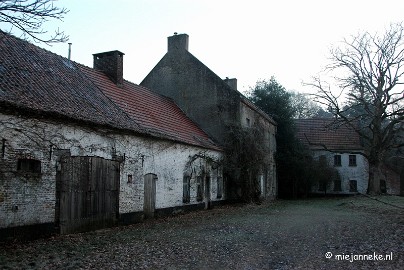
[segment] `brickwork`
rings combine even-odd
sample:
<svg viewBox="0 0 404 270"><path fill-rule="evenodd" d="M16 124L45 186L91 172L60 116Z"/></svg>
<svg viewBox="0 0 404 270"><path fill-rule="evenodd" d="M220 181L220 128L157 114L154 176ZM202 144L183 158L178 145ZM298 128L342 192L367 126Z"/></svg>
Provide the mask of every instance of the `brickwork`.
<svg viewBox="0 0 404 270"><path fill-rule="evenodd" d="M123 53L118 51L112 51L110 52L106 52L102 53L94 54L94 68L103 72L116 84L121 86L123 83Z"/></svg>

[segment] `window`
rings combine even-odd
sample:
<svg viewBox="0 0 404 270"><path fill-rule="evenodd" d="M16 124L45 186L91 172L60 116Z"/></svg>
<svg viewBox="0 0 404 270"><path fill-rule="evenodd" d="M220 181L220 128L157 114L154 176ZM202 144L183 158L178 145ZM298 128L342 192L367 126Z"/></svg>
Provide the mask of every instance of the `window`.
<svg viewBox="0 0 404 270"><path fill-rule="evenodd" d="M341 180L334 180L334 191L341 191Z"/></svg>
<svg viewBox="0 0 404 270"><path fill-rule="evenodd" d="M380 180L380 189L381 193L387 193L387 189L386 182L385 180Z"/></svg>
<svg viewBox="0 0 404 270"><path fill-rule="evenodd" d="M248 118L246 118L246 122L248 127L250 127L251 123L250 124L250 119Z"/></svg>
<svg viewBox="0 0 404 270"><path fill-rule="evenodd" d="M357 166L356 155L349 155L349 166Z"/></svg>
<svg viewBox="0 0 404 270"><path fill-rule="evenodd" d="M353 192L357 192L357 181L355 180L350 180L349 182L350 186L350 190L348 191Z"/></svg>
<svg viewBox="0 0 404 270"><path fill-rule="evenodd" d="M18 159L17 166L17 171L22 172L37 173L41 173L41 163L39 160L31 159Z"/></svg>
<svg viewBox="0 0 404 270"><path fill-rule="evenodd" d="M189 203L190 201L190 179L191 177L187 175L183 177L183 203Z"/></svg>
<svg viewBox="0 0 404 270"><path fill-rule="evenodd" d="M197 183L196 181L197 188L197 192L196 197L197 201L202 201L203 197L203 184L202 180L203 182L203 177L201 176L197 176Z"/></svg>
<svg viewBox="0 0 404 270"><path fill-rule="evenodd" d="M222 198L223 192L223 179L222 177L218 177L217 180L217 196L218 200L220 198Z"/></svg>
<svg viewBox="0 0 404 270"><path fill-rule="evenodd" d="M334 155L334 166L341 166L341 155Z"/></svg>

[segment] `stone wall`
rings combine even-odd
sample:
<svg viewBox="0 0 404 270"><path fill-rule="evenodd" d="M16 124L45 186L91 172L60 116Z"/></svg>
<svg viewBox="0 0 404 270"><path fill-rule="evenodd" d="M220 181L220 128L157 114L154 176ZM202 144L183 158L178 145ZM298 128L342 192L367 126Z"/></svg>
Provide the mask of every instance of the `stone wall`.
<svg viewBox="0 0 404 270"><path fill-rule="evenodd" d="M225 197L217 198L216 189L218 177L222 175L222 168L215 163L221 158L222 153L170 141L125 134L106 129L99 129L71 124L0 114L0 139L4 146L0 160L0 228L55 222L56 200L56 172L60 155L68 153L72 156L96 156L108 159L120 160L120 181L119 214L143 212L144 175L151 173L156 174L158 178L156 186L156 208L180 207L201 203L196 200L196 177L202 174L210 176L210 196L213 201L226 199ZM183 204L183 177L187 171L191 171L190 201ZM27 160L40 161L40 171L27 172L18 167L31 165Z"/></svg>

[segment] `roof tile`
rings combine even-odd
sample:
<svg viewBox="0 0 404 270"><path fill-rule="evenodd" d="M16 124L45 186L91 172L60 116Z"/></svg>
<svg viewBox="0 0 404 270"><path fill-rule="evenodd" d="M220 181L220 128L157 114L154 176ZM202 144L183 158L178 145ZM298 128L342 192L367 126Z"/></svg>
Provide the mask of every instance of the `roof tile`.
<svg viewBox="0 0 404 270"><path fill-rule="evenodd" d="M359 150L363 149L361 144L360 137L353 129L343 124L336 124L334 119L326 118L313 118L309 119L299 119L295 120L297 131L297 137L303 144L307 145L312 149L326 149L325 148L332 150Z"/></svg>
<svg viewBox="0 0 404 270"><path fill-rule="evenodd" d="M68 118L109 126L115 128L129 130L144 134L207 148L220 150L201 129L184 114L172 100L154 93L148 89L124 80L123 87L118 87L103 73L76 63L0 31L0 103L9 106L64 116Z"/></svg>

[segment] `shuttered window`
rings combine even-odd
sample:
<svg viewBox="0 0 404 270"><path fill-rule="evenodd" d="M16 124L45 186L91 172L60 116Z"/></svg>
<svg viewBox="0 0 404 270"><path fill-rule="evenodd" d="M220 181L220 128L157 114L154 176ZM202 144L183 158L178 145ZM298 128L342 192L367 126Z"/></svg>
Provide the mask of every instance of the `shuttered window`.
<svg viewBox="0 0 404 270"><path fill-rule="evenodd" d="M183 179L183 203L189 203L190 201L190 176L184 176Z"/></svg>

